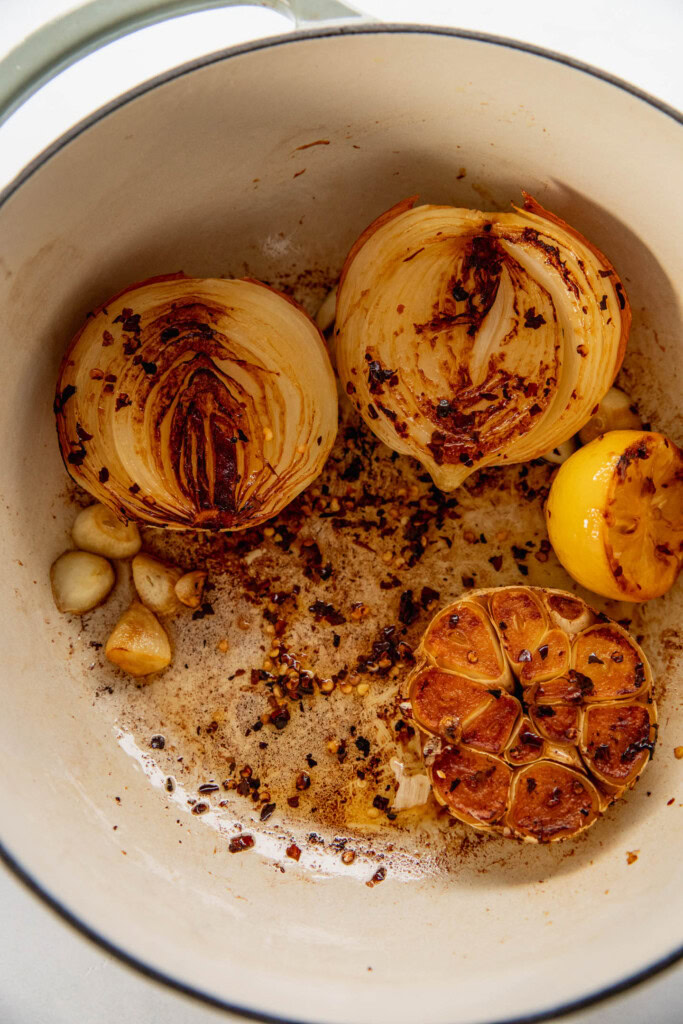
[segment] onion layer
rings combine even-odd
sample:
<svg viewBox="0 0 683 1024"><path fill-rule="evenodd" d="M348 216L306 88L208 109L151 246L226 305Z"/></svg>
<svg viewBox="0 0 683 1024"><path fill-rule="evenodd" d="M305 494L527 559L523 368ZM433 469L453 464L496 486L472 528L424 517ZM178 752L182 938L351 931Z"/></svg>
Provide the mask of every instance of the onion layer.
<svg viewBox="0 0 683 1024"><path fill-rule="evenodd" d="M304 310L271 288L251 280L197 280L180 274L151 279L128 288L94 313L73 340L61 365L55 407L60 445L68 471L78 483L121 516L171 529L245 529L274 516L318 475L336 436L337 401L334 377L321 334Z"/></svg>
<svg viewBox="0 0 683 1024"><path fill-rule="evenodd" d="M412 197L381 216L363 233L349 254L342 274L336 314L337 367L348 396L375 434L392 449L418 457L441 489L452 490L479 467L536 458L562 444L583 426L611 385L623 359L632 314L622 285L609 261L581 235L525 194L524 208L501 214L431 205L415 207Z"/></svg>

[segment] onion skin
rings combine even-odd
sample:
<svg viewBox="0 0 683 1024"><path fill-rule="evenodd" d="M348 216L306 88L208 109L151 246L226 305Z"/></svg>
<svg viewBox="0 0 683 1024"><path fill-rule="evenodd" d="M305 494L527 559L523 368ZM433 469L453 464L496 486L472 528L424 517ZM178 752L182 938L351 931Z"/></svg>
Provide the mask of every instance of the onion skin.
<svg viewBox="0 0 683 1024"><path fill-rule="evenodd" d="M201 280L175 274L150 279L127 288L93 313L70 344L60 368L55 406L59 442L66 468L75 481L123 518L176 530L244 530L273 517L318 475L333 444L337 428L336 384L322 336L310 317L293 300L253 280Z"/></svg>
<svg viewBox="0 0 683 1024"><path fill-rule="evenodd" d="M413 196L385 213L366 229L352 248L341 275L336 314L335 345L338 372L347 395L373 432L392 449L419 458L441 490L453 490L479 467L537 459L569 439L588 420L613 381L622 363L632 317L624 289L608 259L571 227L525 194L524 207L511 213L489 213L431 205L416 207Z"/></svg>

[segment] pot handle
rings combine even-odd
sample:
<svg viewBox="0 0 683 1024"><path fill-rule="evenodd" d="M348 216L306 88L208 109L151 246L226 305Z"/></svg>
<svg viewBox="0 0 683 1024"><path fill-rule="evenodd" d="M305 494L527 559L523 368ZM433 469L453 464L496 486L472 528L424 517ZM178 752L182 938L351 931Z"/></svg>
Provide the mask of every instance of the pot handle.
<svg viewBox="0 0 683 1024"><path fill-rule="evenodd" d="M267 7L290 18L298 28L349 19L373 20L343 0L113 0L91 0L81 6L47 23L31 34L0 60L0 125L33 94L60 72L101 47L136 30L180 16L205 10L231 6L256 6Z"/></svg>

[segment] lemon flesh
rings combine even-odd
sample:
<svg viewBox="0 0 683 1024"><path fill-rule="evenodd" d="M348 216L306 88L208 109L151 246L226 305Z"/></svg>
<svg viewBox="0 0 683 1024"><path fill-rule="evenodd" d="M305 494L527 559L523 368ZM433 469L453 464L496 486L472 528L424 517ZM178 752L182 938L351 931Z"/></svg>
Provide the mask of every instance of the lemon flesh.
<svg viewBox="0 0 683 1024"><path fill-rule="evenodd" d="M617 600L640 602L664 595L675 582L683 561L683 452L662 434L643 431L624 430L608 432L577 451L562 465L553 482L545 510L549 538L562 565L575 580L593 592Z"/></svg>

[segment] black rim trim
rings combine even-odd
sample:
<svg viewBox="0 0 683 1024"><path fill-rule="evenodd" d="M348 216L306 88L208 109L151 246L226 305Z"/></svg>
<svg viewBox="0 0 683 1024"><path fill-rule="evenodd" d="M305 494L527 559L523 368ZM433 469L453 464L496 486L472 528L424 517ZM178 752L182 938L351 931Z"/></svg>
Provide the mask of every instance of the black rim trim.
<svg viewBox="0 0 683 1024"><path fill-rule="evenodd" d="M154 89L203 67L243 54L307 39L356 34L401 33L449 36L513 49L559 63L606 82L628 93L683 125L683 114L667 104L611 74L559 53L519 41L473 31L430 26L390 24L384 25L363 24L339 26L295 32L226 49L184 64L139 85L98 110L75 126L46 148L0 193L0 207L39 169L54 155L76 138L111 113ZM272 1015L228 1002L175 979L123 950L83 921L46 890L20 865L0 840L0 858L13 874L65 921L102 949L150 979L211 1006L266 1024L308 1024L302 1021L278 1015ZM683 958L683 943L669 954L628 977L580 998L548 1009L521 1016L499 1019L488 1024L535 1024L572 1013L624 992L653 977Z"/></svg>

